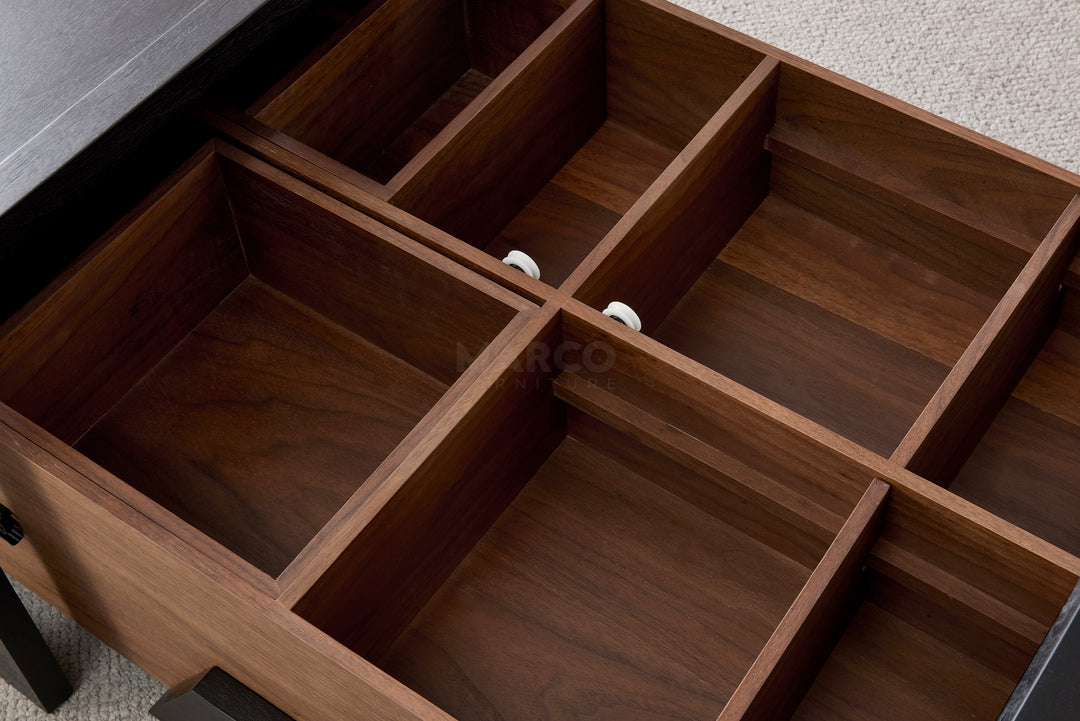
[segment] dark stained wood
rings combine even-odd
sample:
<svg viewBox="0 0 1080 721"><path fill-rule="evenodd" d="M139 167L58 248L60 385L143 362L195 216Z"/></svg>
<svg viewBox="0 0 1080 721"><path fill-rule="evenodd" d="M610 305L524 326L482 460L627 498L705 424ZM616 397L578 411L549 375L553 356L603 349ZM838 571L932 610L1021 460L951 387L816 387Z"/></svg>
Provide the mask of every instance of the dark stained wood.
<svg viewBox="0 0 1080 721"><path fill-rule="evenodd" d="M372 160L469 68L463 3L458 0L439 0L431 4L408 0L388 0L301 76L258 112L256 119L332 157Z"/></svg>
<svg viewBox="0 0 1080 721"><path fill-rule="evenodd" d="M771 195L721 253L720 259L727 264L904 347L951 367L958 359L996 305L997 296L987 297L934 272L918 263L844 231Z"/></svg>
<svg viewBox="0 0 1080 721"><path fill-rule="evenodd" d="M471 65L478 71L492 77L506 69L516 58L527 50L528 46L559 18L562 12L573 4L573 0L543 0L539 2L517 3L494 2L490 0L464 0L466 18L468 26L468 46Z"/></svg>
<svg viewBox="0 0 1080 721"><path fill-rule="evenodd" d="M906 575L934 588L939 597L961 600L968 610L989 618L1002 620L1002 624L1027 637L1035 645L1053 621L1080 574L1080 561L1044 541L1025 533L1007 522L919 477L896 473L885 479L893 486L887 521L882 531L882 540L924 563L905 568ZM894 559L889 562L896 567L902 565Z"/></svg>
<svg viewBox="0 0 1080 721"><path fill-rule="evenodd" d="M0 399L68 443L73 443L141 376L196 325L247 273L243 253L237 238L217 160L206 150L166 183L167 190L111 234L108 240L87 253L72 272L29 310L14 318L0 334Z"/></svg>
<svg viewBox="0 0 1080 721"><path fill-rule="evenodd" d="M440 0L432 4L407 0L387 0L366 14L358 25L270 100L258 104L255 120L385 184L462 112L488 84L534 41L565 10L559 2L541 2L511 5L480 0Z"/></svg>
<svg viewBox="0 0 1080 721"><path fill-rule="evenodd" d="M364 173L380 183L386 183L429 143L491 83L491 77L469 68L401 134L387 145L378 155L369 160L363 156L354 157L343 152L335 154L345 165L362 168Z"/></svg>
<svg viewBox="0 0 1080 721"><path fill-rule="evenodd" d="M216 665L298 721L361 717L381 721L451 721L447 715L341 648L295 615L104 489L79 454L0 404L0 503L19 510L19 519L34 544L0 545L0 564L45 599L168 686L176 685Z"/></svg>
<svg viewBox="0 0 1080 721"><path fill-rule="evenodd" d="M332 325L258 282L246 280L80 440L75 448L273 577L279 573L433 405L447 387L369 342Z"/></svg>
<svg viewBox="0 0 1080 721"><path fill-rule="evenodd" d="M775 60L764 59L717 111L643 197L562 287L587 304L602 309L613 299L630 304L640 316L646 332L654 330L767 193L768 159L760 148L772 120L777 68Z"/></svg>
<svg viewBox="0 0 1080 721"><path fill-rule="evenodd" d="M486 369L467 402L455 408L453 423L443 418L423 457L408 461L415 467L393 475L358 509L346 547L329 557L326 569L293 607L296 612L364 656L374 659L386 649L520 489L565 432L565 414L550 393L550 378L555 368L530 361L536 343L551 344L555 337L554 308L531 319L501 356L497 367Z"/></svg>
<svg viewBox="0 0 1080 721"><path fill-rule="evenodd" d="M672 12L668 6L658 7L645 3L622 0L609 0L605 4L604 23L607 87L607 113L610 118L668 147L681 148L689 142L763 59L763 55Z"/></svg>
<svg viewBox="0 0 1080 721"><path fill-rule="evenodd" d="M384 185L339 161L332 158L304 143L261 122L247 114L224 105L217 105L212 108L197 107L191 112L219 133L257 157L276 166L286 168L296 165L310 170L306 173L299 173L313 185L325 191L328 187L316 181L320 175L332 179L333 185L347 187L351 194L364 194L385 200L391 195Z"/></svg>
<svg viewBox="0 0 1080 721"><path fill-rule="evenodd" d="M1080 509L1080 486L1075 472L1080 458L1080 425L1025 402L1015 395L1008 399L949 487L951 491L1076 555L1080 555L1080 531L1077 520ZM1069 382L1061 383L1059 400L1075 405L1078 391L1077 375L1071 375ZM1060 340L1052 336L1042 353L1053 353ZM1069 338L1074 348L1077 339Z"/></svg>
<svg viewBox="0 0 1080 721"><path fill-rule="evenodd" d="M1005 294L1029 257L1028 253L1011 245L1002 245L998 254L986 248L992 241L972 242L958 234L950 233L847 186L817 173L774 153L771 162L769 192L805 209L813 215L875 245L889 248L940 275L985 296L997 299Z"/></svg>
<svg viewBox="0 0 1080 721"><path fill-rule="evenodd" d="M572 435L612 457L618 458L654 483L765 543L810 569L817 564L843 522L842 518L753 468L626 402L602 386L565 372L555 380L555 394L571 406L568 418ZM612 430L620 432L635 442L617 442Z"/></svg>
<svg viewBox="0 0 1080 721"><path fill-rule="evenodd" d="M484 251L463 241L388 203L379 192L385 193L385 188L338 163L333 173L328 168L328 164L307 157L297 149L270 142L264 136L250 128L251 123L235 113L224 114L203 109L198 113L203 120L244 148L253 156L286 170L292 175L302 178L313 188L357 209L391 229L436 250L458 266L480 273L511 289L520 297L532 302L543 303L558 294L550 286L509 267ZM353 180L346 179L351 172Z"/></svg>
<svg viewBox="0 0 1080 721"><path fill-rule="evenodd" d="M948 373L947 367L761 280L729 266L721 255L653 335L657 340L822 425L885 456L894 449Z"/></svg>
<svg viewBox="0 0 1080 721"><path fill-rule="evenodd" d="M860 606L849 626L794 715L792 721L967 721L994 721L1015 681L988 668L977 659L960 652L872 601L867 601Z"/></svg>
<svg viewBox="0 0 1080 721"><path fill-rule="evenodd" d="M348 329L355 332L448 385L464 371L460 358L476 356L526 303L490 283L468 276L438 255L424 250L369 218L322 197L284 175L242 155L223 150L222 165L227 177L235 220L253 274Z"/></svg>
<svg viewBox="0 0 1080 721"><path fill-rule="evenodd" d="M717 714L807 576L809 571L705 512L662 490L623 465L567 437L381 662L380 666L464 721L485 718L579 719L584 714L625 718L708 718Z"/></svg>
<svg viewBox="0 0 1080 721"><path fill-rule="evenodd" d="M961 652L979 659L981 663L1005 675L1018 678L1032 657L1048 627L936 566L934 562L907 551L888 541L882 541L875 548L867 564L881 575L877 582L881 589L876 602Z"/></svg>
<svg viewBox="0 0 1080 721"><path fill-rule="evenodd" d="M0 333L0 402L0 469L0 502L16 506L34 544L0 548L5 568L171 686L215 665L299 721L363 718L378 721L713 718L752 719L992 719L1080 576L1075 550L1080 431L1080 314L1075 273L1076 177L658 0L388 0L325 15L344 27L250 110L201 114L259 158L213 143ZM612 299L630 303L646 322L638 334L599 314ZM542 283L498 262L514 246L541 260ZM949 491L938 482L981 433L981 442ZM985 435L982 431L1024 367L1028 370Z"/></svg>
<svg viewBox="0 0 1080 721"><path fill-rule="evenodd" d="M805 137L797 134L781 123L780 118L770 134L765 147L772 153L899 210L905 214L959 236L969 242L981 245L991 253L1019 258L1031 253L1038 241L1006 225L991 223L982 215L914 185L906 175L897 177L879 169L878 163L842 148L837 149L815 137Z"/></svg>
<svg viewBox="0 0 1080 721"><path fill-rule="evenodd" d="M392 203L475 246L484 246L526 205L601 125L604 120L602 7L598 0L578 0L476 100L468 117L460 116L446 128L441 143L432 143L391 181Z"/></svg>
<svg viewBox="0 0 1080 721"><path fill-rule="evenodd" d="M766 721L789 718L847 625L862 598L862 574L866 558L879 533L889 488L882 480L874 479L817 566L765 647L721 713L718 721Z"/></svg>
<svg viewBox="0 0 1080 721"><path fill-rule="evenodd" d="M881 458L777 405L759 395L642 335L580 305L568 304L563 309L565 367L577 377L606 390L689 437L692 441L718 450L842 518L847 516L861 497L868 479L882 474Z"/></svg>
<svg viewBox="0 0 1080 721"><path fill-rule="evenodd" d="M785 63L782 68L777 114L777 137L790 147L809 147L811 156L827 159L829 165L857 175L903 202L899 209L919 215L919 207L931 209L932 213L984 231L1028 251L1048 232L1063 208L1075 194L1075 185L1036 170L1020 158L990 151L984 144L880 102L846 84L833 83L805 68Z"/></svg>
<svg viewBox="0 0 1080 721"><path fill-rule="evenodd" d="M509 250L516 249L526 253L536 261L541 270L541 281L557 287L573 272L600 240L634 204L674 158L675 152L643 137L629 129L608 121L581 147L532 200L485 248L492 256L502 259Z"/></svg>
<svg viewBox="0 0 1080 721"><path fill-rule="evenodd" d="M1080 241L1080 200L1080 196L1073 200L1002 300L896 452L892 458L933 481L948 485L1047 336L1060 300L1059 285Z"/></svg>

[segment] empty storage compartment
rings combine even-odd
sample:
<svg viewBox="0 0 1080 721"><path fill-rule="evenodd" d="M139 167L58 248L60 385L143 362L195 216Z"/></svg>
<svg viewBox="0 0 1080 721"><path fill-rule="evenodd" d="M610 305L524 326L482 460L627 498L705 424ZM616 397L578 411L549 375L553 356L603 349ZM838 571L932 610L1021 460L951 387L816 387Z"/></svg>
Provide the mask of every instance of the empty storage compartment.
<svg viewBox="0 0 1080 721"><path fill-rule="evenodd" d="M954 492L1073 554L1080 554L1080 372L1080 293L1067 284L1053 330L949 487Z"/></svg>
<svg viewBox="0 0 1080 721"><path fill-rule="evenodd" d="M516 249L534 259L543 282L558 287L637 201L734 92L763 55L666 10L632 0L582 0L574 4L552 34L465 128L411 177L392 183L392 203L499 259Z"/></svg>
<svg viewBox="0 0 1080 721"><path fill-rule="evenodd" d="M487 343L491 343L524 304L483 280L450 268L436 255L229 147L210 145L9 325L0 342L0 399L112 473L120 481L110 490L217 557L227 556L174 520L174 514L270 577L276 577L429 412Z"/></svg>
<svg viewBox="0 0 1080 721"><path fill-rule="evenodd" d="M297 76L249 109L258 121L381 183L387 183L470 104L501 73L563 12L565 3L554 0L536 0L520 3L492 0L373 0L353 29Z"/></svg>
<svg viewBox="0 0 1080 721"><path fill-rule="evenodd" d="M1023 672L1024 666L1006 668L996 654L1002 641L991 632L973 628L971 609L949 609L871 569L864 580L866 594L793 716L791 721L922 721L929 718L941 721L995 721ZM961 641L956 629L971 633Z"/></svg>
<svg viewBox="0 0 1080 721"><path fill-rule="evenodd" d="M995 721L1037 652L1076 580L1076 575L1016 543L1016 533L1007 538L975 524L968 506L943 493L935 501L902 486L892 486L880 524L866 510L865 502L852 514L792 610L809 608L802 628L776 634L789 645L777 664L764 663L764 674L749 674L739 694L757 687L758 697L740 706L754 711L742 717L726 709L721 719L751 718L790 719L797 721L923 721ZM874 489L884 484L876 479L866 497L873 502ZM764 687L753 682L762 675L770 680ZM856 543L844 542L857 532L861 536ZM763 653L761 661L779 657Z"/></svg>
<svg viewBox="0 0 1080 721"><path fill-rule="evenodd" d="M804 72L776 62L771 73L755 74L756 88L716 133L716 143L688 162L687 174L695 182L673 183L639 227L627 228L603 263L575 291L576 296L599 310L615 299L633 307L649 336L777 402L883 455L891 455L1012 283L1029 256L1073 196L1067 185ZM1025 187L1024 203L1004 201L1019 186Z"/></svg>
<svg viewBox="0 0 1080 721"><path fill-rule="evenodd" d="M644 436L631 436L551 396L552 383L513 369L492 390L500 399L465 425L470 431L440 451L382 507L364 514L371 519L294 610L459 720L544 718L715 719L797 594L830 540L813 539L764 508L748 507L746 489L733 477L712 477L691 470ZM565 375L559 381L569 393L581 379Z"/></svg>

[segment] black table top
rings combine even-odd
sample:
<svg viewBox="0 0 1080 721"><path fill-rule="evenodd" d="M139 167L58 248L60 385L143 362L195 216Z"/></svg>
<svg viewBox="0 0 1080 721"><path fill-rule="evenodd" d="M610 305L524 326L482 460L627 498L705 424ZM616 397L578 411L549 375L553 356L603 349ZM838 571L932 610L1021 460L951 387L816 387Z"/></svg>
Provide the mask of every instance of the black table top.
<svg viewBox="0 0 1080 721"><path fill-rule="evenodd" d="M4 0L0 5L0 212L1 216L228 33L232 31L269 0Z"/></svg>

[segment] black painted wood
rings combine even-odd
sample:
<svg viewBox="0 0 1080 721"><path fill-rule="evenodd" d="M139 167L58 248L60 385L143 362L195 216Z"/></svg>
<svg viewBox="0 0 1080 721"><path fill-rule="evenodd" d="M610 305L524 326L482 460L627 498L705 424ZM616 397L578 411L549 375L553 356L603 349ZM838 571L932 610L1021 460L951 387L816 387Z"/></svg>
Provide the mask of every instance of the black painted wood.
<svg viewBox="0 0 1080 721"><path fill-rule="evenodd" d="M1080 583L1078 583L1049 631L1027 671L1021 679L997 721L1075 721L1080 718L1080 617Z"/></svg>
<svg viewBox="0 0 1080 721"><path fill-rule="evenodd" d="M72 694L73 689L6 576L0 569L0 676L20 692L50 714Z"/></svg>
<svg viewBox="0 0 1080 721"><path fill-rule="evenodd" d="M221 669L214 667L200 677L168 691L150 710L150 714L161 721L294 721L290 717Z"/></svg>
<svg viewBox="0 0 1080 721"><path fill-rule="evenodd" d="M186 107L214 90L256 49L287 27L314 0L265 0L264 4L243 23L133 109L100 137L0 216L0 322L15 312L182 162L211 137L209 129L186 115Z"/></svg>

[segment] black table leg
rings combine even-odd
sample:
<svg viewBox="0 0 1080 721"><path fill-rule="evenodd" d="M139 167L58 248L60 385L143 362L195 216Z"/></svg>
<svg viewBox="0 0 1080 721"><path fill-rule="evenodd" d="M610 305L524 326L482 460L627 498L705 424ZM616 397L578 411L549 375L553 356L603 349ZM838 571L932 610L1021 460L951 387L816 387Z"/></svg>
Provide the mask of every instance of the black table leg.
<svg viewBox="0 0 1080 721"><path fill-rule="evenodd" d="M0 676L15 688L47 712L52 712L71 695L73 689L6 576L0 571Z"/></svg>
<svg viewBox="0 0 1080 721"><path fill-rule="evenodd" d="M170 690L151 708L150 713L161 721L292 721L294 720L219 668L214 667L197 679Z"/></svg>

